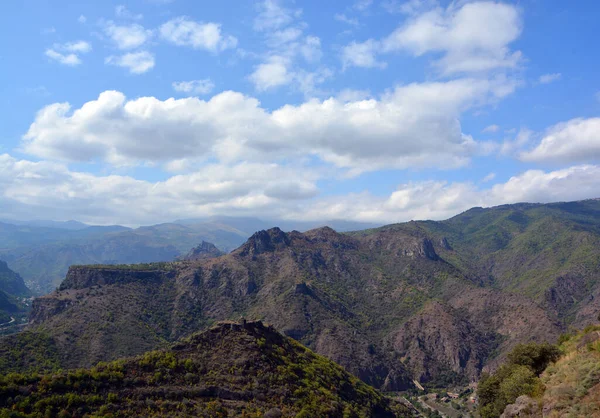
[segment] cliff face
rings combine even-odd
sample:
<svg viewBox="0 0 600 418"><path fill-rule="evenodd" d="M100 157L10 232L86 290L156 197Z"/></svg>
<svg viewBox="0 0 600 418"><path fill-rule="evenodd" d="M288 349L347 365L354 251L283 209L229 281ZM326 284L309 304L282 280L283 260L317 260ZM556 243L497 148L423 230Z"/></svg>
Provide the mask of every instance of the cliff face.
<svg viewBox="0 0 600 418"><path fill-rule="evenodd" d="M60 285L59 290L62 291L70 289L83 289L95 286L100 286L120 284L125 284L139 281L145 283L158 282L168 277L175 277L175 270L165 270L161 269L161 265L157 264L154 268L150 265L146 268L132 267L134 268L105 266L100 267L94 266L74 266L70 267L65 279Z"/></svg>

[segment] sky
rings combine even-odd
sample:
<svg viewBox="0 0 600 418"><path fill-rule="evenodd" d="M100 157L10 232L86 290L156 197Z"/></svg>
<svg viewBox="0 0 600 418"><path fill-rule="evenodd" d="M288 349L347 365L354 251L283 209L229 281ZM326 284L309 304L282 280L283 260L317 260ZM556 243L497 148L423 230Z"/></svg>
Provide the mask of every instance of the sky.
<svg viewBox="0 0 600 418"><path fill-rule="evenodd" d="M556 202L600 197L600 55L598 51L600 3L595 1L521 0L500 1L384 0L329 1L271 0L257 1L125 0L93 2L6 0L0 18L0 219L73 219L94 224L141 225L219 215L295 220L347 220L388 223L419 219L445 219L470 208L520 202Z"/></svg>

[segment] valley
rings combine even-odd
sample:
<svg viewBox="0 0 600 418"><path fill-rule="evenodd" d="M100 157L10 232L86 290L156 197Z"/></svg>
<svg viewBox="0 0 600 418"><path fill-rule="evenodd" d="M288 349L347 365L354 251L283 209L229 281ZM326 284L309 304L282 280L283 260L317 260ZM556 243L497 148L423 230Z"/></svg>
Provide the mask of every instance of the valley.
<svg viewBox="0 0 600 418"><path fill-rule="evenodd" d="M531 342L554 342L566 331L595 323L600 306L600 200L567 203L506 205L487 209L475 208L443 222L417 221L343 233L325 227L302 232L272 228L256 232L239 247L226 254L208 242L202 242L176 261L129 264L97 264L72 266L56 291L33 300L27 330L0 338L0 371L45 373L63 369L91 368L102 362L111 362L142 355L153 350L166 350L191 335L225 321L264 321L276 330L339 365L365 383L380 391L414 394L413 405L432 408L447 416L461 416L457 405L423 397L421 386L430 394L472 387L483 373L495 370L517 344ZM461 407L476 413L465 394Z"/></svg>

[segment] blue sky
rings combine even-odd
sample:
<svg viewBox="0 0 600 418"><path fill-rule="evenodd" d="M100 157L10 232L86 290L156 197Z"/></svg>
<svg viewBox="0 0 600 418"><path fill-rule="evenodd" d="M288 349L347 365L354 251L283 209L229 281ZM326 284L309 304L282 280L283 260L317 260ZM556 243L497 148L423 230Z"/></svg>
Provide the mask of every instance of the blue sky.
<svg viewBox="0 0 600 418"><path fill-rule="evenodd" d="M6 2L0 21L1 96L0 101L0 218L41 218L135 225L222 214L294 219L347 219L382 222L448 217L472 206L486 206L523 201L546 202L600 197L600 92L599 57L595 43L600 33L595 17L600 11L598 2L408 0L209 2L174 0L102 1L79 6L66 1L45 2L24 0Z"/></svg>

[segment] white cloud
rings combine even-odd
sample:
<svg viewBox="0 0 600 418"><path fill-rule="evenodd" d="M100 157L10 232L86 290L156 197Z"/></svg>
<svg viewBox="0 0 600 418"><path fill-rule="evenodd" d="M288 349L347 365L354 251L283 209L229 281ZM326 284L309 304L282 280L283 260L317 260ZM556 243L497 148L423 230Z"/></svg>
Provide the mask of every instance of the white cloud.
<svg viewBox="0 0 600 418"><path fill-rule="evenodd" d="M271 31L276 30L291 23L295 18L300 16L302 12L300 9L292 10L281 6L279 1L275 0L265 0L257 4L257 6L259 13L254 20L254 29L258 31Z"/></svg>
<svg viewBox="0 0 600 418"><path fill-rule="evenodd" d="M321 56L321 46L319 37L308 36L303 39L303 42L294 42L293 45L287 44L287 48L282 48L281 54L276 54L269 56L262 62L254 67L254 71L248 77L257 91L265 91L275 89L282 86L293 84L295 88L307 95L314 93L317 85L322 83L332 76L332 72L327 68L319 68L313 71L309 71L299 68L295 59L299 56L303 57L306 62L315 62L319 60Z"/></svg>
<svg viewBox="0 0 600 418"><path fill-rule="evenodd" d="M64 65L73 66L79 65L82 62L78 54L84 54L91 51L92 47L88 42L79 40L81 41L68 42L63 44L54 44L52 48L49 48L44 52L47 57Z"/></svg>
<svg viewBox="0 0 600 418"><path fill-rule="evenodd" d="M288 71L288 67L290 64L289 60L284 57L278 56L272 56L266 61L256 66L254 72L249 77L255 87L259 91L263 91L271 89L290 83L293 79L293 75Z"/></svg>
<svg viewBox="0 0 600 418"><path fill-rule="evenodd" d="M142 26L138 24L122 25L118 25L111 21L108 21L104 26L104 31L111 39L120 50L127 50L137 48L143 45L152 38L152 30L147 30Z"/></svg>
<svg viewBox="0 0 600 418"><path fill-rule="evenodd" d="M85 222L105 224L150 224L180 218L190 218L214 215L251 216L305 220L341 219L390 223L415 219L444 219L475 206L490 206L509 203L569 201L597 197L600 193L600 167L593 165L576 166L554 171L528 170L488 189L468 182L423 181L401 184L389 196L376 196L367 192L321 197L315 182L326 173L300 166L284 166L272 163L208 164L186 174L175 175L163 181L151 182L120 175L97 175L69 170L68 166L44 161L36 162L20 160L5 154L0 156L0 216L5 217L37 218L46 217L62 220L75 218Z"/></svg>
<svg viewBox="0 0 600 418"><path fill-rule="evenodd" d="M389 35L380 41L370 41L368 52L369 62L377 62L374 55L402 51L407 51L416 56L420 56L431 53L443 55L433 62L434 67L444 76L468 73L484 73L492 70L517 68L521 61L521 51L512 52L508 46L520 36L522 28L521 16L517 7L509 4L490 2L450 3L447 9L437 7L411 16L400 26ZM354 65L349 59L346 63Z"/></svg>
<svg viewBox="0 0 600 418"><path fill-rule="evenodd" d="M257 7L259 12L254 22L254 29L263 34L266 51L256 54L261 59L260 63L254 66L254 71L247 77L257 91L273 90L282 86L288 86L292 89L301 92L308 97L320 93L318 86L331 77L333 73L331 69L318 65L322 56L321 41L319 37L304 32L308 25L299 19L302 13L300 9L293 10L285 8L277 0L266 0L259 3Z"/></svg>
<svg viewBox="0 0 600 418"><path fill-rule="evenodd" d="M484 133L495 133L499 131L501 127L495 124L493 124L488 126L481 131Z"/></svg>
<svg viewBox="0 0 600 418"><path fill-rule="evenodd" d="M184 16L169 20L160 27L160 35L165 40L179 46L188 46L197 49L203 49L213 52L217 52L236 47L238 40L233 36L221 34L221 25L216 23L206 23L196 22Z"/></svg>
<svg viewBox="0 0 600 418"><path fill-rule="evenodd" d="M534 136L534 132L526 128L521 128L518 132L515 138L505 139L500 147L500 154L507 156L515 156L519 154L522 150L528 146ZM506 133L513 134L517 131L514 129Z"/></svg>
<svg viewBox="0 0 600 418"><path fill-rule="evenodd" d="M371 39L361 43L353 42L343 47L342 52L342 59L343 67L346 68L352 66L367 68L385 68L387 64L384 62L378 61L376 57L379 49L379 43L376 41Z"/></svg>
<svg viewBox="0 0 600 418"><path fill-rule="evenodd" d="M115 12L116 16L122 19L140 20L144 18L142 14L135 14L128 10L126 6L124 5L117 5L115 9Z"/></svg>
<svg viewBox="0 0 600 418"><path fill-rule="evenodd" d="M222 161L250 160L263 161L273 158L284 158L313 155L337 167L349 169L355 173L383 168L432 167L450 168L465 165L480 146L471 137L462 133L458 118L464 110L496 100L508 90L504 82L470 79L434 82L401 86L377 99L344 102L334 98L323 100L311 99L299 105L287 105L270 112L261 107L255 98L229 91L218 94L207 101L191 98L159 100L153 97L143 97L127 101L121 92L108 91L72 112L68 103L52 104L41 110L23 140L23 151L39 157L75 161L105 160L117 165L147 162L166 162L183 158L216 158ZM177 138L177 146L173 146L172 138Z"/></svg>
<svg viewBox="0 0 600 418"><path fill-rule="evenodd" d="M551 83L555 81L559 81L562 76L563 75L560 73L553 73L551 74L545 74L540 76L538 80L540 84L546 84Z"/></svg>
<svg viewBox="0 0 600 418"><path fill-rule="evenodd" d="M521 153L521 159L525 161L541 161L568 163L594 161L600 160L600 118L591 118L587 119L580 118L570 120L566 122L558 124L548 129L538 145L534 149Z"/></svg>
<svg viewBox="0 0 600 418"><path fill-rule="evenodd" d="M303 41L299 47L300 53L305 60L311 62L319 61L322 57L321 44L320 38L313 36L306 36Z"/></svg>
<svg viewBox="0 0 600 418"><path fill-rule="evenodd" d="M350 18L343 14L338 13L334 15L334 19L337 21L345 23L352 26L359 26L359 22L357 18Z"/></svg>
<svg viewBox="0 0 600 418"><path fill-rule="evenodd" d="M171 176L168 180L153 183L119 175L98 176L88 173L71 171L64 165L46 162L34 162L16 159L6 154L0 156L0 216L8 215L33 218L43 216L59 219L70 219L75 218L88 222L106 224L118 223L133 224L146 224L167 221L171 219L223 214L269 213L286 204L315 197L318 192L315 182L315 175L303 170L270 163L260 164L243 163L231 166L212 164L188 174Z"/></svg>
<svg viewBox="0 0 600 418"><path fill-rule="evenodd" d="M175 91L192 94L201 95L208 94L213 90L215 86L211 79L203 79L201 80L193 80L189 81L173 82L172 85Z"/></svg>
<svg viewBox="0 0 600 418"><path fill-rule="evenodd" d="M382 222L400 222L415 219L445 219L476 206L488 207L497 205L523 202L544 203L594 198L600 195L600 184L597 180L600 175L600 166L577 166L550 172L531 170L510 178L506 183L497 184L488 189L479 188L471 183L452 183L440 181L427 181L403 184L388 197L375 196L367 192L327 198L322 198L296 210L287 207L287 217L294 219L350 219L359 221Z"/></svg>
<svg viewBox="0 0 600 418"><path fill-rule="evenodd" d="M71 42L63 44L58 46L55 44L55 48L61 49L68 52L79 53L86 53L92 50L91 44L85 41L79 41Z"/></svg>
<svg viewBox="0 0 600 418"><path fill-rule="evenodd" d="M269 33L266 43L272 48L280 48L286 46L292 42L296 41L301 37L303 33L303 29L300 27L290 27L274 31Z"/></svg>
<svg viewBox="0 0 600 418"><path fill-rule="evenodd" d="M154 55L147 51L137 51L139 52L129 53L119 56L110 56L105 59L106 64L127 68L131 74L142 74L152 69L155 65Z"/></svg>
<svg viewBox="0 0 600 418"><path fill-rule="evenodd" d="M82 15L81 14L78 18L78 22L82 24L84 24L88 21L87 20L86 16Z"/></svg>
<svg viewBox="0 0 600 418"><path fill-rule="evenodd" d="M53 49L48 49L44 52L47 57L64 65L75 66L81 64L81 61L77 55L72 53L68 54L63 54L58 52Z"/></svg>

